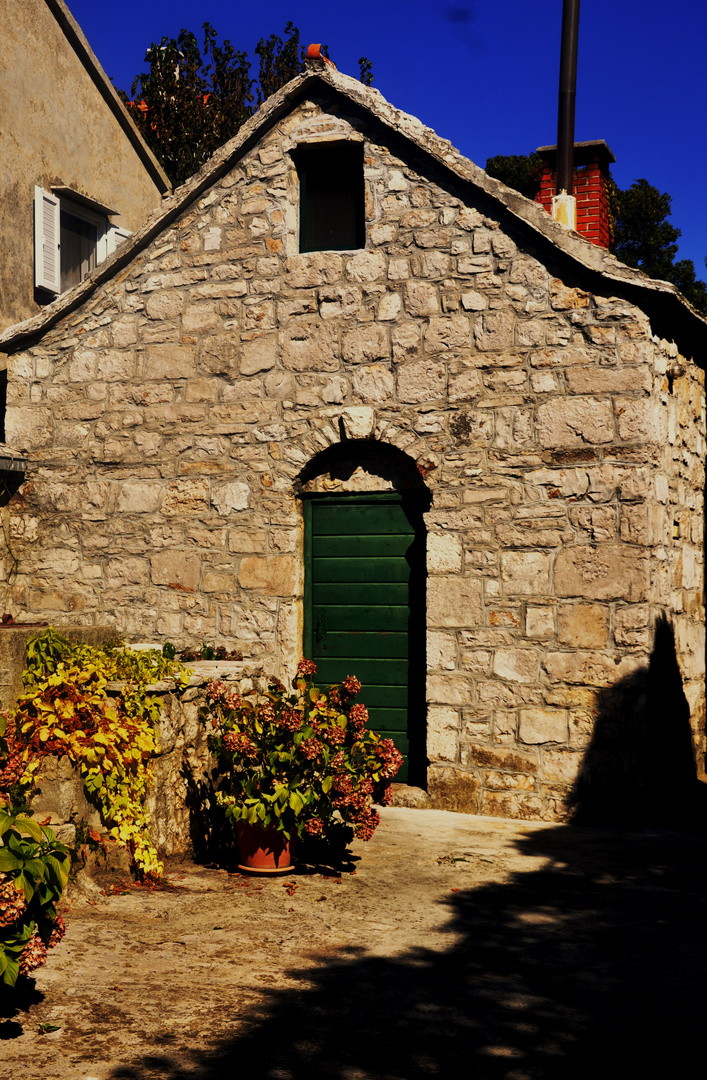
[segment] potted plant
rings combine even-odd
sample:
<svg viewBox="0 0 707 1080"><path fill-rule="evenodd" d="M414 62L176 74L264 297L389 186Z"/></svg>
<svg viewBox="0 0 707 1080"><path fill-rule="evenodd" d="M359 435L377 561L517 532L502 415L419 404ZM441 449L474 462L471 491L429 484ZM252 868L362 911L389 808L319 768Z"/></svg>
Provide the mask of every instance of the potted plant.
<svg viewBox="0 0 707 1080"><path fill-rule="evenodd" d="M210 682L202 717L210 728L210 744L218 763L218 787L216 798L237 831L242 868L264 872L283 872L290 866L292 844L298 836L325 837L336 823L349 822L356 837L368 841L380 820L372 802L389 803L390 784L403 759L391 740L367 729L368 714L364 705L353 701L361 689L359 680L350 675L340 683L321 690L312 681L317 669L312 661L302 659L298 665L291 692L277 679L270 680L268 692L244 697L232 691L221 681Z"/></svg>

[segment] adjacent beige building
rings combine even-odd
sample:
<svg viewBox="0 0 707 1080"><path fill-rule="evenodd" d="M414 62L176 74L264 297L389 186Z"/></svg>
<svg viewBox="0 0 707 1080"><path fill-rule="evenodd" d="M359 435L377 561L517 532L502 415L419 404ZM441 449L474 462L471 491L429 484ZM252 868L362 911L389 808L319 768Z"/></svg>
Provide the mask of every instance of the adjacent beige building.
<svg viewBox="0 0 707 1080"><path fill-rule="evenodd" d="M28 456L27 480L6 509L5 608L16 616L81 626L111 624L131 641L223 642L288 678L302 650L366 671L364 682L408 754L410 777L433 805L497 815L561 820L584 791L577 777L614 776L631 797L647 799L646 731L658 730L651 753L683 723L700 769L704 758L704 605L703 510L707 325L669 284L649 280L556 223L539 207L491 179L450 145L367 87L321 64L287 85L113 256L55 307L0 337L9 367L7 443ZM357 654L350 628L378 639ZM354 622L361 594L370 608L370 626ZM402 670L408 711L399 709Z"/></svg>
<svg viewBox="0 0 707 1080"><path fill-rule="evenodd" d="M0 0L0 240L0 329L30 317L78 281L144 222L170 189L168 179L137 130L63 0Z"/></svg>

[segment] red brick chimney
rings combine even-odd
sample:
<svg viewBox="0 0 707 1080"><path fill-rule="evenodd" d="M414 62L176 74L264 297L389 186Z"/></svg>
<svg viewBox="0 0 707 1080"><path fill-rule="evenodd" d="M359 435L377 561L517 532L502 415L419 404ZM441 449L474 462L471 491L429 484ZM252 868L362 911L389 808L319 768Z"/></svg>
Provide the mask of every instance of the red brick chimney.
<svg viewBox="0 0 707 1080"><path fill-rule="evenodd" d="M610 219L608 195L608 184L610 180L609 165L617 160L608 146L603 140L574 143L574 192L577 202L577 230L582 236L596 245L608 248L610 243ZM536 149L543 160L540 189L536 198L548 212L552 213L552 199L556 192L556 170L557 146L544 146Z"/></svg>

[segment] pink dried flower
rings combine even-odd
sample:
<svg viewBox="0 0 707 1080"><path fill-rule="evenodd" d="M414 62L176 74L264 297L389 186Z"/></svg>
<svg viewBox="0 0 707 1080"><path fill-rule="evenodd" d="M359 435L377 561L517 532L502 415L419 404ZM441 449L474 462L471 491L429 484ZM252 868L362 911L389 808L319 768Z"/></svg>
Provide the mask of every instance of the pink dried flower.
<svg viewBox="0 0 707 1080"><path fill-rule="evenodd" d="M345 730L341 727L335 724L333 724L327 727L322 727L321 733L322 737L329 745L334 746L340 745L345 741L346 735Z"/></svg>
<svg viewBox="0 0 707 1080"><path fill-rule="evenodd" d="M306 676L304 677L312 676L317 674L317 668L314 662L303 657L298 663L296 673L299 676Z"/></svg>
<svg viewBox="0 0 707 1080"><path fill-rule="evenodd" d="M333 786L334 790L339 794L347 794L353 791L353 784L351 776L347 773L339 773L334 777Z"/></svg>
<svg viewBox="0 0 707 1080"><path fill-rule="evenodd" d="M53 948L58 945L65 935L66 929L64 921L61 915L57 915L52 926L52 929L47 942L47 948Z"/></svg>
<svg viewBox="0 0 707 1080"><path fill-rule="evenodd" d="M393 793L391 785L387 784L381 792L377 801L383 806L388 806L392 805Z"/></svg>
<svg viewBox="0 0 707 1080"><path fill-rule="evenodd" d="M305 822L304 827L306 832L311 836L322 836L324 833L324 823L319 817L313 817Z"/></svg>
<svg viewBox="0 0 707 1080"><path fill-rule="evenodd" d="M316 760L321 754L323 748L321 742L315 738L311 738L307 739L303 739L299 748L303 755L310 761Z"/></svg>
<svg viewBox="0 0 707 1080"><path fill-rule="evenodd" d="M293 709L285 709L280 713L279 720L279 725L287 731L292 732L299 730L302 725L303 718L301 713Z"/></svg>
<svg viewBox="0 0 707 1080"><path fill-rule="evenodd" d="M376 828L380 822L380 816L375 810L370 810L365 816L354 825L354 833L357 838L366 841L370 840Z"/></svg>
<svg viewBox="0 0 707 1080"><path fill-rule="evenodd" d="M214 680L208 684L206 692L207 699L212 703L215 704L221 703L225 698L228 692L228 689L225 683L221 680Z"/></svg>
<svg viewBox="0 0 707 1080"><path fill-rule="evenodd" d="M26 976L45 963L47 955L47 949L35 929L20 955L19 964L19 973Z"/></svg>
<svg viewBox="0 0 707 1080"><path fill-rule="evenodd" d="M382 761L383 765L380 771L381 778L384 780L392 780L397 773L403 762L402 754L398 751L391 739L382 739L376 746L374 750L376 756Z"/></svg>
<svg viewBox="0 0 707 1080"><path fill-rule="evenodd" d="M275 711L271 702L263 702L258 707L258 717L261 722L266 723L273 723L275 719Z"/></svg>
<svg viewBox="0 0 707 1080"><path fill-rule="evenodd" d="M230 691L223 697L223 703L226 708L233 710L239 709L243 702L242 696L238 693L234 691Z"/></svg>
<svg viewBox="0 0 707 1080"><path fill-rule="evenodd" d="M361 688L361 683L355 676L349 675L343 680L342 687L347 696L354 696L360 692Z"/></svg>
<svg viewBox="0 0 707 1080"><path fill-rule="evenodd" d="M247 735L234 731L228 731L223 738L223 745L226 750L246 758L256 758L258 753L258 748Z"/></svg>
<svg viewBox="0 0 707 1080"><path fill-rule="evenodd" d="M0 927L10 926L20 919L26 910L27 906L23 891L16 881L4 874L0 874Z"/></svg>
<svg viewBox="0 0 707 1080"><path fill-rule="evenodd" d="M345 752L342 750L338 750L330 762L331 767L334 771L340 769L344 767L346 760Z"/></svg>

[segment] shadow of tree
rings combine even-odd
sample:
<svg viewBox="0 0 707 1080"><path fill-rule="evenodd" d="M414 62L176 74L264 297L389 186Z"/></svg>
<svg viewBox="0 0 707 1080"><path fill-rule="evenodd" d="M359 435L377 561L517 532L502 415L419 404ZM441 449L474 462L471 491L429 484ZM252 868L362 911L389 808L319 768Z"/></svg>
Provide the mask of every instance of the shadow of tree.
<svg viewBox="0 0 707 1080"><path fill-rule="evenodd" d="M690 726L690 710L684 692L676 651L674 629L663 615L656 622L654 644L648 670L640 670L601 692L590 744L583 759L582 768L568 800L574 823L612 826L686 828L703 830L707 828L707 788L698 780Z"/></svg>
<svg viewBox="0 0 707 1080"><path fill-rule="evenodd" d="M316 969L289 973L306 989L262 989L256 1016L238 1016L240 1035L197 1052L175 1047L113 1071L113 1079L218 1080L244 1075L253 1080L414 1080L433 1077L507 1078L567 1078L651 1074L670 1068L673 1073L701 1057L707 988L705 984L705 838L667 833L630 833L563 826L529 832L520 844L523 854L547 859L542 869L514 873L507 881L460 891L447 901L449 947L440 951L427 947L412 948L399 955L372 955L365 943L323 958Z"/></svg>

